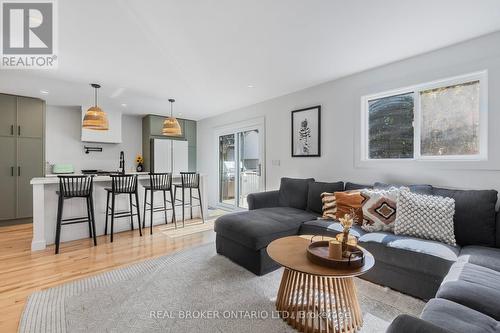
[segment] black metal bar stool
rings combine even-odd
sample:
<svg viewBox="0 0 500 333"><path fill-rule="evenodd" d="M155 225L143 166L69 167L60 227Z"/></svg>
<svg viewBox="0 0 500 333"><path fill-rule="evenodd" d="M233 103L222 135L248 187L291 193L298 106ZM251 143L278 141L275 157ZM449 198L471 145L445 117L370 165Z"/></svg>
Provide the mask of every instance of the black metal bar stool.
<svg viewBox="0 0 500 333"><path fill-rule="evenodd" d="M203 211L201 196L200 187L200 174L193 172L180 172L181 176L181 184L174 184L174 194L175 202L180 202L182 203L175 206L182 206L182 218L183 226L184 228L185 215L184 211L186 207L190 207L190 217L192 220L193 207L200 207L200 210L203 223L205 222ZM185 190L189 188L189 203L186 204L185 199ZM182 200L177 199L177 188L180 188L182 191ZM193 196L193 189L197 190L198 194L198 197ZM193 199L198 200L198 204L193 206Z"/></svg>
<svg viewBox="0 0 500 333"><path fill-rule="evenodd" d="M93 200L93 176L58 176L59 180L58 203L57 219L55 245L55 254L59 253L61 226L64 225L74 224L88 222L89 232L89 238L93 238L94 247L97 245L96 237L95 220ZM64 199L82 198L86 199L87 211L87 217L80 217L64 219L62 217L63 213Z"/></svg>
<svg viewBox="0 0 500 333"><path fill-rule="evenodd" d="M175 216L174 198L172 188L172 177L171 173L149 173L150 179L150 185L144 186L144 203L143 224L143 228L145 228L146 220L146 211L149 210L150 212L150 234L152 234L153 224L153 213L163 211L165 216L165 223L168 224L167 213L168 210L172 210L172 223L175 223L175 228L177 228L177 222ZM159 191L163 192L163 206L154 207L154 192ZM147 202L148 191L150 191L150 203ZM170 200L167 200L166 192L169 192L170 196ZM170 204L171 208L167 208L167 202Z"/></svg>
<svg viewBox="0 0 500 333"><path fill-rule="evenodd" d="M107 192L106 212L105 235L107 235L108 223L108 215L111 214L111 222L110 239L113 243L114 223L114 219L119 218L130 217L131 230L134 230L133 223L133 217L137 215L138 223L138 227L141 237L142 235L142 231L140 217L140 210L138 197L137 180L137 175L110 175L112 183L111 188L104 188ZM115 212L115 197L122 194L129 195L129 211L127 210L119 212ZM135 204L132 203L132 197L135 196ZM134 206L136 209L136 214L133 213ZM109 204L110 198L111 196L111 207Z"/></svg>

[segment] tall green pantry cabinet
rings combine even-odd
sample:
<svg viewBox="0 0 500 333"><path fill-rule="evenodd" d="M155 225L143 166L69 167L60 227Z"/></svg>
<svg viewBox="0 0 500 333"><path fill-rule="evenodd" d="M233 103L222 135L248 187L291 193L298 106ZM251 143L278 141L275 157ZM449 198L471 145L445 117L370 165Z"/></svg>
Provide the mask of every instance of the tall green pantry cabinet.
<svg viewBox="0 0 500 333"><path fill-rule="evenodd" d="M32 188L29 181L35 177L40 177L44 175L44 136L45 102L39 99L4 94L0 94L0 216L0 220L32 217Z"/></svg>

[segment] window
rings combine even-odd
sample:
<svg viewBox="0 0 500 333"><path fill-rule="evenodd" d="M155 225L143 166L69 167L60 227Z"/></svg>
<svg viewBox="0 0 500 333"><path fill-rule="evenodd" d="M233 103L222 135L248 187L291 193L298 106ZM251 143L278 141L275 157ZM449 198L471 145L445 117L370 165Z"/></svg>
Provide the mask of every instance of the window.
<svg viewBox="0 0 500 333"><path fill-rule="evenodd" d="M362 160L384 160L391 159L404 160L484 160L487 156L487 106L487 72L481 72L460 77L429 83L380 94L362 97Z"/></svg>
<svg viewBox="0 0 500 333"><path fill-rule="evenodd" d="M413 127L414 107L413 92L405 94L385 97L368 101L369 117L369 158L374 159L403 158L412 158L414 149L414 131Z"/></svg>

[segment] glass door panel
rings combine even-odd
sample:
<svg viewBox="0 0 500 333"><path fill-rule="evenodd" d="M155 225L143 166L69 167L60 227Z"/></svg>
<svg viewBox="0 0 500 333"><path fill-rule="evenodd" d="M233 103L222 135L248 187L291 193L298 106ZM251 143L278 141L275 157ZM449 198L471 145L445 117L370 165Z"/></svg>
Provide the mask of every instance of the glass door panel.
<svg viewBox="0 0 500 333"><path fill-rule="evenodd" d="M230 205L236 206L236 157L235 134L230 134L228 135L219 136L219 203Z"/></svg>
<svg viewBox="0 0 500 333"><path fill-rule="evenodd" d="M238 202L238 206L244 208L248 208L246 196L251 193L260 192L261 176L261 168L259 130L255 129L237 133L238 137L238 157L239 163Z"/></svg>

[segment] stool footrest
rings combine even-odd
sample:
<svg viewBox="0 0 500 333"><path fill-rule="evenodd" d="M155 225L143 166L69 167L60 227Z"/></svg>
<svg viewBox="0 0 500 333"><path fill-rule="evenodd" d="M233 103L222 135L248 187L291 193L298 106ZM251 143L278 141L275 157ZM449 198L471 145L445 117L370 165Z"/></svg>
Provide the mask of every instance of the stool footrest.
<svg viewBox="0 0 500 333"><path fill-rule="evenodd" d="M164 210L168 211L173 209L171 208L166 208L166 210L163 206L159 206L157 207L153 207L153 212L166 211ZM145 211L151 211L151 208L146 208Z"/></svg>
<svg viewBox="0 0 500 333"><path fill-rule="evenodd" d="M77 218L62 219L61 221L61 225L65 225L81 223L89 222L89 221L88 217L79 217ZM66 223L63 223L64 222Z"/></svg>
<svg viewBox="0 0 500 333"><path fill-rule="evenodd" d="M151 203L147 202L144 203L148 206L151 206ZM171 204L171 201L167 200L164 202Z"/></svg>
<svg viewBox="0 0 500 333"><path fill-rule="evenodd" d="M139 214L135 213L131 213L130 211L126 211L118 212L115 211L114 216L114 218L122 218L127 217L136 216ZM108 213L111 215L111 212ZM111 208L110 209L111 211Z"/></svg>

